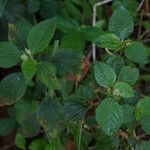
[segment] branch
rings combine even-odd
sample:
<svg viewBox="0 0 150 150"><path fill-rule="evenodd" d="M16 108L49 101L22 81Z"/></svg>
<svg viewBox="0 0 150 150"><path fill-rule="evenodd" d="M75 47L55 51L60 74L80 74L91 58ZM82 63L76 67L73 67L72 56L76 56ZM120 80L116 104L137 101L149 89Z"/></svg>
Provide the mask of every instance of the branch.
<svg viewBox="0 0 150 150"><path fill-rule="evenodd" d="M92 26L95 27L96 25L96 14L97 16L96 11L97 7L103 5L112 1L113 0L104 0L100 2L94 4L93 9L93 15ZM97 60L96 59L96 46L94 42L92 45L92 49L93 61Z"/></svg>

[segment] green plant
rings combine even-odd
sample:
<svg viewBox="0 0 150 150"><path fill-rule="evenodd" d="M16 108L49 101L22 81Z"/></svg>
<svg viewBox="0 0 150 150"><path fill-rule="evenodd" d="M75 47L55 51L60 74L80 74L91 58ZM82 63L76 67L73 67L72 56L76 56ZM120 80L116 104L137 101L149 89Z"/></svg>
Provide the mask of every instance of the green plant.
<svg viewBox="0 0 150 150"><path fill-rule="evenodd" d="M79 150L85 150L92 148L96 150L102 149L111 150L109 149L146 150L150 148L149 136L150 132L150 99L149 92L140 88L144 81L144 87L148 89L149 73L149 57L150 51L149 47L143 44L142 37L137 38L134 34L137 27L133 22L137 22L141 31L141 26L146 29L150 27L145 26L145 21L142 22L136 15L138 3L136 0L132 0L132 9L130 5L131 1L119 0L114 1L112 6L113 11L108 23L103 20L97 22L93 27L88 25L92 18L92 8L93 4L99 1L71 0L60 1L32 0L21 2L16 0L14 4L20 4L28 9L28 14L32 19L27 19L16 21L12 24L8 24L9 32L9 37L0 42L0 67L6 69L15 68L14 71L3 78L0 83L0 107L8 106L7 110L9 114L10 118L2 118L0 121L0 136L8 135L15 128L17 132L15 143L19 149L42 150L61 150L65 149L70 150L74 147ZM9 5L14 5L10 2L2 1L3 8L0 12L3 17L9 12ZM92 42L97 47L94 59L97 59L92 61L92 53L91 46ZM105 9L101 8L96 11L105 13ZM25 141L28 137L32 138L32 142ZM44 20L38 21L39 16ZM98 19L102 15L97 15Z"/></svg>

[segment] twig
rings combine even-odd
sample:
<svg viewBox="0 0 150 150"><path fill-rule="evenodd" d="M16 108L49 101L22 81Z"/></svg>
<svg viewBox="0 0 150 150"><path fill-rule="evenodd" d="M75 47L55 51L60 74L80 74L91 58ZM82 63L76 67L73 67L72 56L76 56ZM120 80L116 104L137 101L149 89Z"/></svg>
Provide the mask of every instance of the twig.
<svg viewBox="0 0 150 150"><path fill-rule="evenodd" d="M142 10L140 17L140 21L138 33L138 39L140 39L141 31L141 23L143 16L143 12Z"/></svg>
<svg viewBox="0 0 150 150"><path fill-rule="evenodd" d="M139 5L136 11L137 12L139 12L144 3L144 0L142 0Z"/></svg>
<svg viewBox="0 0 150 150"><path fill-rule="evenodd" d="M93 15L92 26L95 27L96 25L96 18L97 12L96 14L97 7L103 5L112 1L113 0L104 0L100 2L94 4L93 9ZM96 59L96 46L94 42L92 45L92 49L93 61L97 60Z"/></svg>
<svg viewBox="0 0 150 150"><path fill-rule="evenodd" d="M0 148L0 150L5 150L9 149L14 146L15 146L15 143L13 142L8 145L4 146L5 147Z"/></svg>
<svg viewBox="0 0 150 150"><path fill-rule="evenodd" d="M146 34L150 32L150 30L148 30L144 31L140 36L140 39L142 39Z"/></svg>

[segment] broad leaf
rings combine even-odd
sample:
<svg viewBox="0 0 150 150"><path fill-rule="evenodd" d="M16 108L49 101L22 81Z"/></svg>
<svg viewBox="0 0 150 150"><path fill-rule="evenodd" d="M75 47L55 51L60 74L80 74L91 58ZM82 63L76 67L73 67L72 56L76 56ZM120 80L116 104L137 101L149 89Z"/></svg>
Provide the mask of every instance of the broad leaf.
<svg viewBox="0 0 150 150"><path fill-rule="evenodd" d="M28 59L23 60L22 65L21 63L21 68L24 75L27 79L27 80L31 80L32 78L35 74L37 69L37 65L36 61L32 60L31 60L27 58Z"/></svg>
<svg viewBox="0 0 150 150"><path fill-rule="evenodd" d="M94 73L96 81L99 85L107 88L112 86L114 85L116 81L116 77L115 70L108 65L104 63L100 62L96 62L94 68Z"/></svg>
<svg viewBox="0 0 150 150"><path fill-rule="evenodd" d="M124 82L119 82L115 84L113 94L124 98L129 98L134 97L134 92L131 86L128 84Z"/></svg>
<svg viewBox="0 0 150 150"><path fill-rule="evenodd" d="M14 73L12 74L11 74L7 76L1 81L0 86L0 106L6 105L10 105L14 103L18 100L25 94L26 90L26 81L24 77L21 73Z"/></svg>
<svg viewBox="0 0 150 150"><path fill-rule="evenodd" d="M12 43L6 42L1 42L0 45L0 67L5 68L9 68L16 65L18 63L19 63L20 60L21 62L21 51L18 50L16 46L15 47Z"/></svg>
<svg viewBox="0 0 150 150"><path fill-rule="evenodd" d="M136 63L141 64L146 64L148 61L148 53L147 49L142 43L136 42L128 46L125 50L125 54L127 58Z"/></svg>
<svg viewBox="0 0 150 150"><path fill-rule="evenodd" d="M150 116L144 116L140 119L140 123L142 128L146 134L150 134Z"/></svg>
<svg viewBox="0 0 150 150"><path fill-rule="evenodd" d="M60 109L61 111L61 106L59 102L57 100L53 99L47 97L47 98L44 99L40 105L37 112L37 117L39 121L41 126L43 127L46 132L48 136L55 138L57 135L60 129L61 125L61 120L59 119L61 119L60 115L61 117Z"/></svg>
<svg viewBox="0 0 150 150"><path fill-rule="evenodd" d="M0 136L5 136L11 133L15 127L15 120L14 119L6 118L1 118L0 121Z"/></svg>
<svg viewBox="0 0 150 150"><path fill-rule="evenodd" d="M28 48L35 54L39 53L46 49L48 46L52 38L55 31L56 25L56 18L51 18L53 19L49 19L39 23L34 26L29 32L27 40Z"/></svg>
<svg viewBox="0 0 150 150"><path fill-rule="evenodd" d="M43 61L39 63L38 68L38 77L42 83L43 83L49 88L53 90L58 89L59 89L60 86L59 83L58 79L56 77L56 67L51 63L49 62Z"/></svg>
<svg viewBox="0 0 150 150"><path fill-rule="evenodd" d="M114 12L111 18L110 19L109 26L109 30L115 34L122 40L123 40L129 36L133 31L134 27L134 23L132 18L129 12L125 7L122 6L120 7L114 11Z"/></svg>
<svg viewBox="0 0 150 150"><path fill-rule="evenodd" d="M114 101L116 100L109 98L107 98L103 100L97 108L96 111L96 119L102 129L107 135L111 135L117 131L120 127L123 122L123 111L121 106L116 102Z"/></svg>
<svg viewBox="0 0 150 150"><path fill-rule="evenodd" d="M118 80L122 82L126 82L132 85L138 80L139 76L139 70L137 68L133 68L129 66L126 66L122 68L119 73Z"/></svg>
<svg viewBox="0 0 150 150"><path fill-rule="evenodd" d="M146 116L150 116L150 108L149 110L150 106L150 97L145 97L143 98L139 101L137 105L137 109L142 115Z"/></svg>
<svg viewBox="0 0 150 150"><path fill-rule="evenodd" d="M115 35L110 33L107 33L103 34L97 37L95 41L95 44L100 47L103 48L107 48L107 49L116 51L121 49L123 46L123 44L119 38L120 37L118 37Z"/></svg>

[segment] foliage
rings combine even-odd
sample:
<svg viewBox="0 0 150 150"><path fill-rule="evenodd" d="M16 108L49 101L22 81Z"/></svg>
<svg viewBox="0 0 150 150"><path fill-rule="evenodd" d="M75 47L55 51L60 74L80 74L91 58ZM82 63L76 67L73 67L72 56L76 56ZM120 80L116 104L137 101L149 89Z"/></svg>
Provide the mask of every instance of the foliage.
<svg viewBox="0 0 150 150"><path fill-rule="evenodd" d="M141 15L138 9L139 3L137 0L114 0L107 6L101 7L97 7L97 21L95 26L91 26L91 22L93 15L92 9L94 4L99 0L16 0L10 1L4 0L0 0L0 67L1 72L0 91L0 107L7 109L9 116L0 119L0 136L7 136L13 132L16 132L15 144L19 149L40 150L66 150L76 149L81 150L94 149L115 150L122 149L129 150L133 149L138 150L150 150L150 107L149 80L150 82L149 71L150 67L149 62L150 49L148 44L144 43L143 37L149 33L150 25L146 17L142 21L141 19L144 14ZM96 62L92 58L92 45L96 45Z"/></svg>

